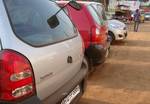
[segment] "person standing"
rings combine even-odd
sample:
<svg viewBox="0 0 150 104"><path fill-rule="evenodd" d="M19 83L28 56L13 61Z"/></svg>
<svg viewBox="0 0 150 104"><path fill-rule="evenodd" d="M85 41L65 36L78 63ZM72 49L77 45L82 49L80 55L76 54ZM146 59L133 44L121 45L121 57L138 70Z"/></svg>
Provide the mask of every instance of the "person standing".
<svg viewBox="0 0 150 104"><path fill-rule="evenodd" d="M139 27L140 21L140 13L139 9L136 9L134 16L134 31L137 32Z"/></svg>

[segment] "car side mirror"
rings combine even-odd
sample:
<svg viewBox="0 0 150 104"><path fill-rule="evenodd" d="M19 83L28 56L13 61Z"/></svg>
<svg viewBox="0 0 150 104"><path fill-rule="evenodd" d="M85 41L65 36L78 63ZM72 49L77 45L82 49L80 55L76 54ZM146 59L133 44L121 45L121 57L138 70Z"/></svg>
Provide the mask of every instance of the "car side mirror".
<svg viewBox="0 0 150 104"><path fill-rule="evenodd" d="M80 4L73 0L71 0L68 4L73 8L77 10L81 10L81 8L82 8Z"/></svg>

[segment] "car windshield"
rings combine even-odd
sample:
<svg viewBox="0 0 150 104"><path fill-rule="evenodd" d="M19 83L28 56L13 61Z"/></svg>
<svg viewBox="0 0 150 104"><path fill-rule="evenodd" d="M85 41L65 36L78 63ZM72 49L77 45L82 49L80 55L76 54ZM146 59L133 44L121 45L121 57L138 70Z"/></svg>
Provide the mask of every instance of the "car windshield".
<svg viewBox="0 0 150 104"><path fill-rule="evenodd" d="M42 46L56 43L64 40L69 39L75 36L76 36L76 30L73 25L69 18L64 12L65 11L59 11L61 12L57 14L58 22L59 20L59 25L54 28L51 28L48 23L47 20L53 15L60 9L57 5L57 4L51 1L45 0L4 0L5 5L8 12L8 15L10 19L12 26L12 28L17 37L23 41L33 46Z"/></svg>

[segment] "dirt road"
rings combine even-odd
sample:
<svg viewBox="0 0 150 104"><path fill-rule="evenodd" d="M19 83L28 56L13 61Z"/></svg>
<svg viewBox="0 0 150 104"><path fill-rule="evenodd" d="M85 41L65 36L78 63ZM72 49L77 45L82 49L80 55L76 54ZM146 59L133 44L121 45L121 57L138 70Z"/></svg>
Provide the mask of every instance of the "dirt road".
<svg viewBox="0 0 150 104"><path fill-rule="evenodd" d="M141 26L140 32L135 33L133 32L129 32L129 35L127 39L121 42L115 42L112 46L110 55L107 61L102 65L97 67L97 69L90 77L88 83L87 91L86 92L80 101L79 104L150 104L150 21L149 23L141 24L140 28Z"/></svg>

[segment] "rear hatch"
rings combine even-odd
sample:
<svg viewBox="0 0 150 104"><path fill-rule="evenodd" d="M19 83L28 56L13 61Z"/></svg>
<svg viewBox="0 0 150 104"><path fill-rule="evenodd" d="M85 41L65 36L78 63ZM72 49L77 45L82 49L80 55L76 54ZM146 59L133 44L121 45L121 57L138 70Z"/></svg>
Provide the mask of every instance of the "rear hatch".
<svg viewBox="0 0 150 104"><path fill-rule="evenodd" d="M50 28L47 21L49 18L59 10L59 8L54 2L43 0L45 1L37 0L4 0L7 10L8 8L8 13L10 17L10 19L15 35L11 31L9 35L11 37L9 41L12 44L8 44L3 48L11 49L15 50L26 56L29 60L33 69L35 78L36 88L37 93L38 97L42 100L51 95L60 88L67 82L73 78L80 69L83 55L83 49L80 36L79 36L77 31L74 27L67 15L62 11L58 14L57 13L57 18L59 22L58 26L54 28Z"/></svg>

